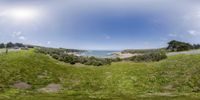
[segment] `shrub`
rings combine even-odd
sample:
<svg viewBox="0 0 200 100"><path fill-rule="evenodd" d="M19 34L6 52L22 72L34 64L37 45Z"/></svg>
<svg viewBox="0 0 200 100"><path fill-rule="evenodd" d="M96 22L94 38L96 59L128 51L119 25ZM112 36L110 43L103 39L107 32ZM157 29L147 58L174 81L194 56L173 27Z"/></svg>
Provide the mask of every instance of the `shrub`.
<svg viewBox="0 0 200 100"><path fill-rule="evenodd" d="M76 64L78 61L77 57L73 55L66 55L64 58L64 62L72 64Z"/></svg>
<svg viewBox="0 0 200 100"><path fill-rule="evenodd" d="M52 54L52 56L53 58L58 60L59 59L59 55L55 54Z"/></svg>
<svg viewBox="0 0 200 100"><path fill-rule="evenodd" d="M123 60L124 59L122 59L118 57L117 58L113 58L109 59L111 63L112 62L119 62Z"/></svg>
<svg viewBox="0 0 200 100"><path fill-rule="evenodd" d="M83 64L87 63L88 60L87 59L89 58L80 56L79 58L78 56L78 61Z"/></svg>
<svg viewBox="0 0 200 100"><path fill-rule="evenodd" d="M71 53L71 50L65 49L61 48L63 49L46 48L36 48L36 52L39 53L41 53L52 56L53 58L58 60L61 61L72 64L80 63L82 64L91 65L98 66L107 65L111 64L112 60L110 59L103 58L87 57L80 56L70 55L66 53L70 51ZM79 50L75 50L71 49L74 51L78 51Z"/></svg>
<svg viewBox="0 0 200 100"><path fill-rule="evenodd" d="M129 60L137 62L145 62L158 61L168 58L167 57L165 52L153 52L151 53L144 54L142 55L134 56L130 58L129 59Z"/></svg>
<svg viewBox="0 0 200 100"><path fill-rule="evenodd" d="M166 48L159 48L157 49L131 49L123 50L122 53L126 53L137 54L142 54L154 52L162 52L160 51L165 52L166 50Z"/></svg>

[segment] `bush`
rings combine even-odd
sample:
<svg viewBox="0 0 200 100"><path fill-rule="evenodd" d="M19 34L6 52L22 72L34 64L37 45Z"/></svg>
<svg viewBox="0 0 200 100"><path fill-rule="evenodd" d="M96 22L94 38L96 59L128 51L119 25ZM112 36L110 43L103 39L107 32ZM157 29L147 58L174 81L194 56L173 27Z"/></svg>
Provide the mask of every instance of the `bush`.
<svg viewBox="0 0 200 100"><path fill-rule="evenodd" d="M37 48L36 51L38 53L42 53L48 55L49 55L55 59L57 59L57 60L72 64L80 63L83 64L90 65L99 66L106 65L110 65L112 61L111 59L102 58L88 57L79 56L71 55L67 54L67 52L71 51L67 49L63 49L62 47L62 49L46 48ZM76 51L78 50L74 50L72 51Z"/></svg>
<svg viewBox="0 0 200 100"><path fill-rule="evenodd" d="M66 55L64 58L64 62L72 64L72 65L77 63L78 62L78 58L76 56L72 55Z"/></svg>
<svg viewBox="0 0 200 100"><path fill-rule="evenodd" d="M53 58L58 60L59 59L59 55L55 54L52 54L52 56Z"/></svg>
<svg viewBox="0 0 200 100"><path fill-rule="evenodd" d="M109 59L111 63L112 62L119 62L123 60L124 59L122 59L118 57L117 58L113 58Z"/></svg>
<svg viewBox="0 0 200 100"><path fill-rule="evenodd" d="M78 56L78 61L82 64L88 63L87 62L88 60L87 59L89 58L80 56L79 58Z"/></svg>
<svg viewBox="0 0 200 100"><path fill-rule="evenodd" d="M154 52L165 52L166 50L166 48L160 48L158 49L131 49L123 50L122 53L126 53L137 54L142 54Z"/></svg>
<svg viewBox="0 0 200 100"><path fill-rule="evenodd" d="M106 65L110 65L111 63L111 59L104 58L100 58L91 57L87 58L85 63L83 64L90 65L99 66Z"/></svg>
<svg viewBox="0 0 200 100"><path fill-rule="evenodd" d="M168 58L167 57L165 52L153 52L151 53L144 54L142 55L134 56L130 58L129 59L129 60L137 62L145 62L158 61Z"/></svg>

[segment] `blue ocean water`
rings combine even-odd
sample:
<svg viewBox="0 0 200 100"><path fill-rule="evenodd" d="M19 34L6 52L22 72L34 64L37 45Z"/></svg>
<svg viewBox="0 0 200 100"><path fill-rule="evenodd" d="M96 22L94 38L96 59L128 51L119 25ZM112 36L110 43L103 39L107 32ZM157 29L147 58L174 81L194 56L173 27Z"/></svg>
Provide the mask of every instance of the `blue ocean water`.
<svg viewBox="0 0 200 100"><path fill-rule="evenodd" d="M83 52L79 55L84 56L90 56L88 57L92 56L101 58L105 58L116 57L112 54L115 52L120 52L118 51L107 51L93 50L90 50Z"/></svg>

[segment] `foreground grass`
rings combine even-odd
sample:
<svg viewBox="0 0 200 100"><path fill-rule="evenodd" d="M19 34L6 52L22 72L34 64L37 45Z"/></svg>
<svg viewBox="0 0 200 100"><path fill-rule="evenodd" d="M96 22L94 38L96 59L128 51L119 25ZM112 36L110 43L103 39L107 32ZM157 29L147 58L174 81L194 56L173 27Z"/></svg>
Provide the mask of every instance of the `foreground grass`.
<svg viewBox="0 0 200 100"><path fill-rule="evenodd" d="M71 100L78 99L76 100L103 99L108 99L119 100L123 99L160 100L160 99L165 100L191 100L189 99L196 100L200 99L200 94L198 93L200 90L200 55L182 55L172 56L165 60L159 62L151 63L142 63L124 62L114 63L110 66L96 67L92 66L72 65L62 63L50 58L51 57L40 54L35 53L31 50L29 51L10 52L9 54L0 54L0 99L6 100L4 99L25 100L29 99L32 100L63 100ZM59 84L63 87L58 93L42 93L38 92L38 90L52 83ZM24 90L12 88L12 85L17 82L25 82L31 85L32 89Z"/></svg>

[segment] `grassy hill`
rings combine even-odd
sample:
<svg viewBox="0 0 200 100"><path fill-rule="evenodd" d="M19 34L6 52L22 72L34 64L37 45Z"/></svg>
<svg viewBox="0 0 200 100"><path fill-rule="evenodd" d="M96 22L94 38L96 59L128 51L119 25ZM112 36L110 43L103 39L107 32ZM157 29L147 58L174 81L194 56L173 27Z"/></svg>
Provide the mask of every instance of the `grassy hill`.
<svg viewBox="0 0 200 100"><path fill-rule="evenodd" d="M171 56L167 59L159 62L145 63L121 62L116 63L112 63L111 65L99 67L89 66L79 64L73 65L66 64L55 60L45 55L33 52L33 50L27 51L11 52L7 54L0 54L0 99L5 100L5 99L22 100L67 100L71 100L78 99L82 100L97 99L106 99L121 100L125 99L158 100L170 100L168 99L177 100L186 100L191 99L196 100L200 99L200 55L181 55Z"/></svg>

